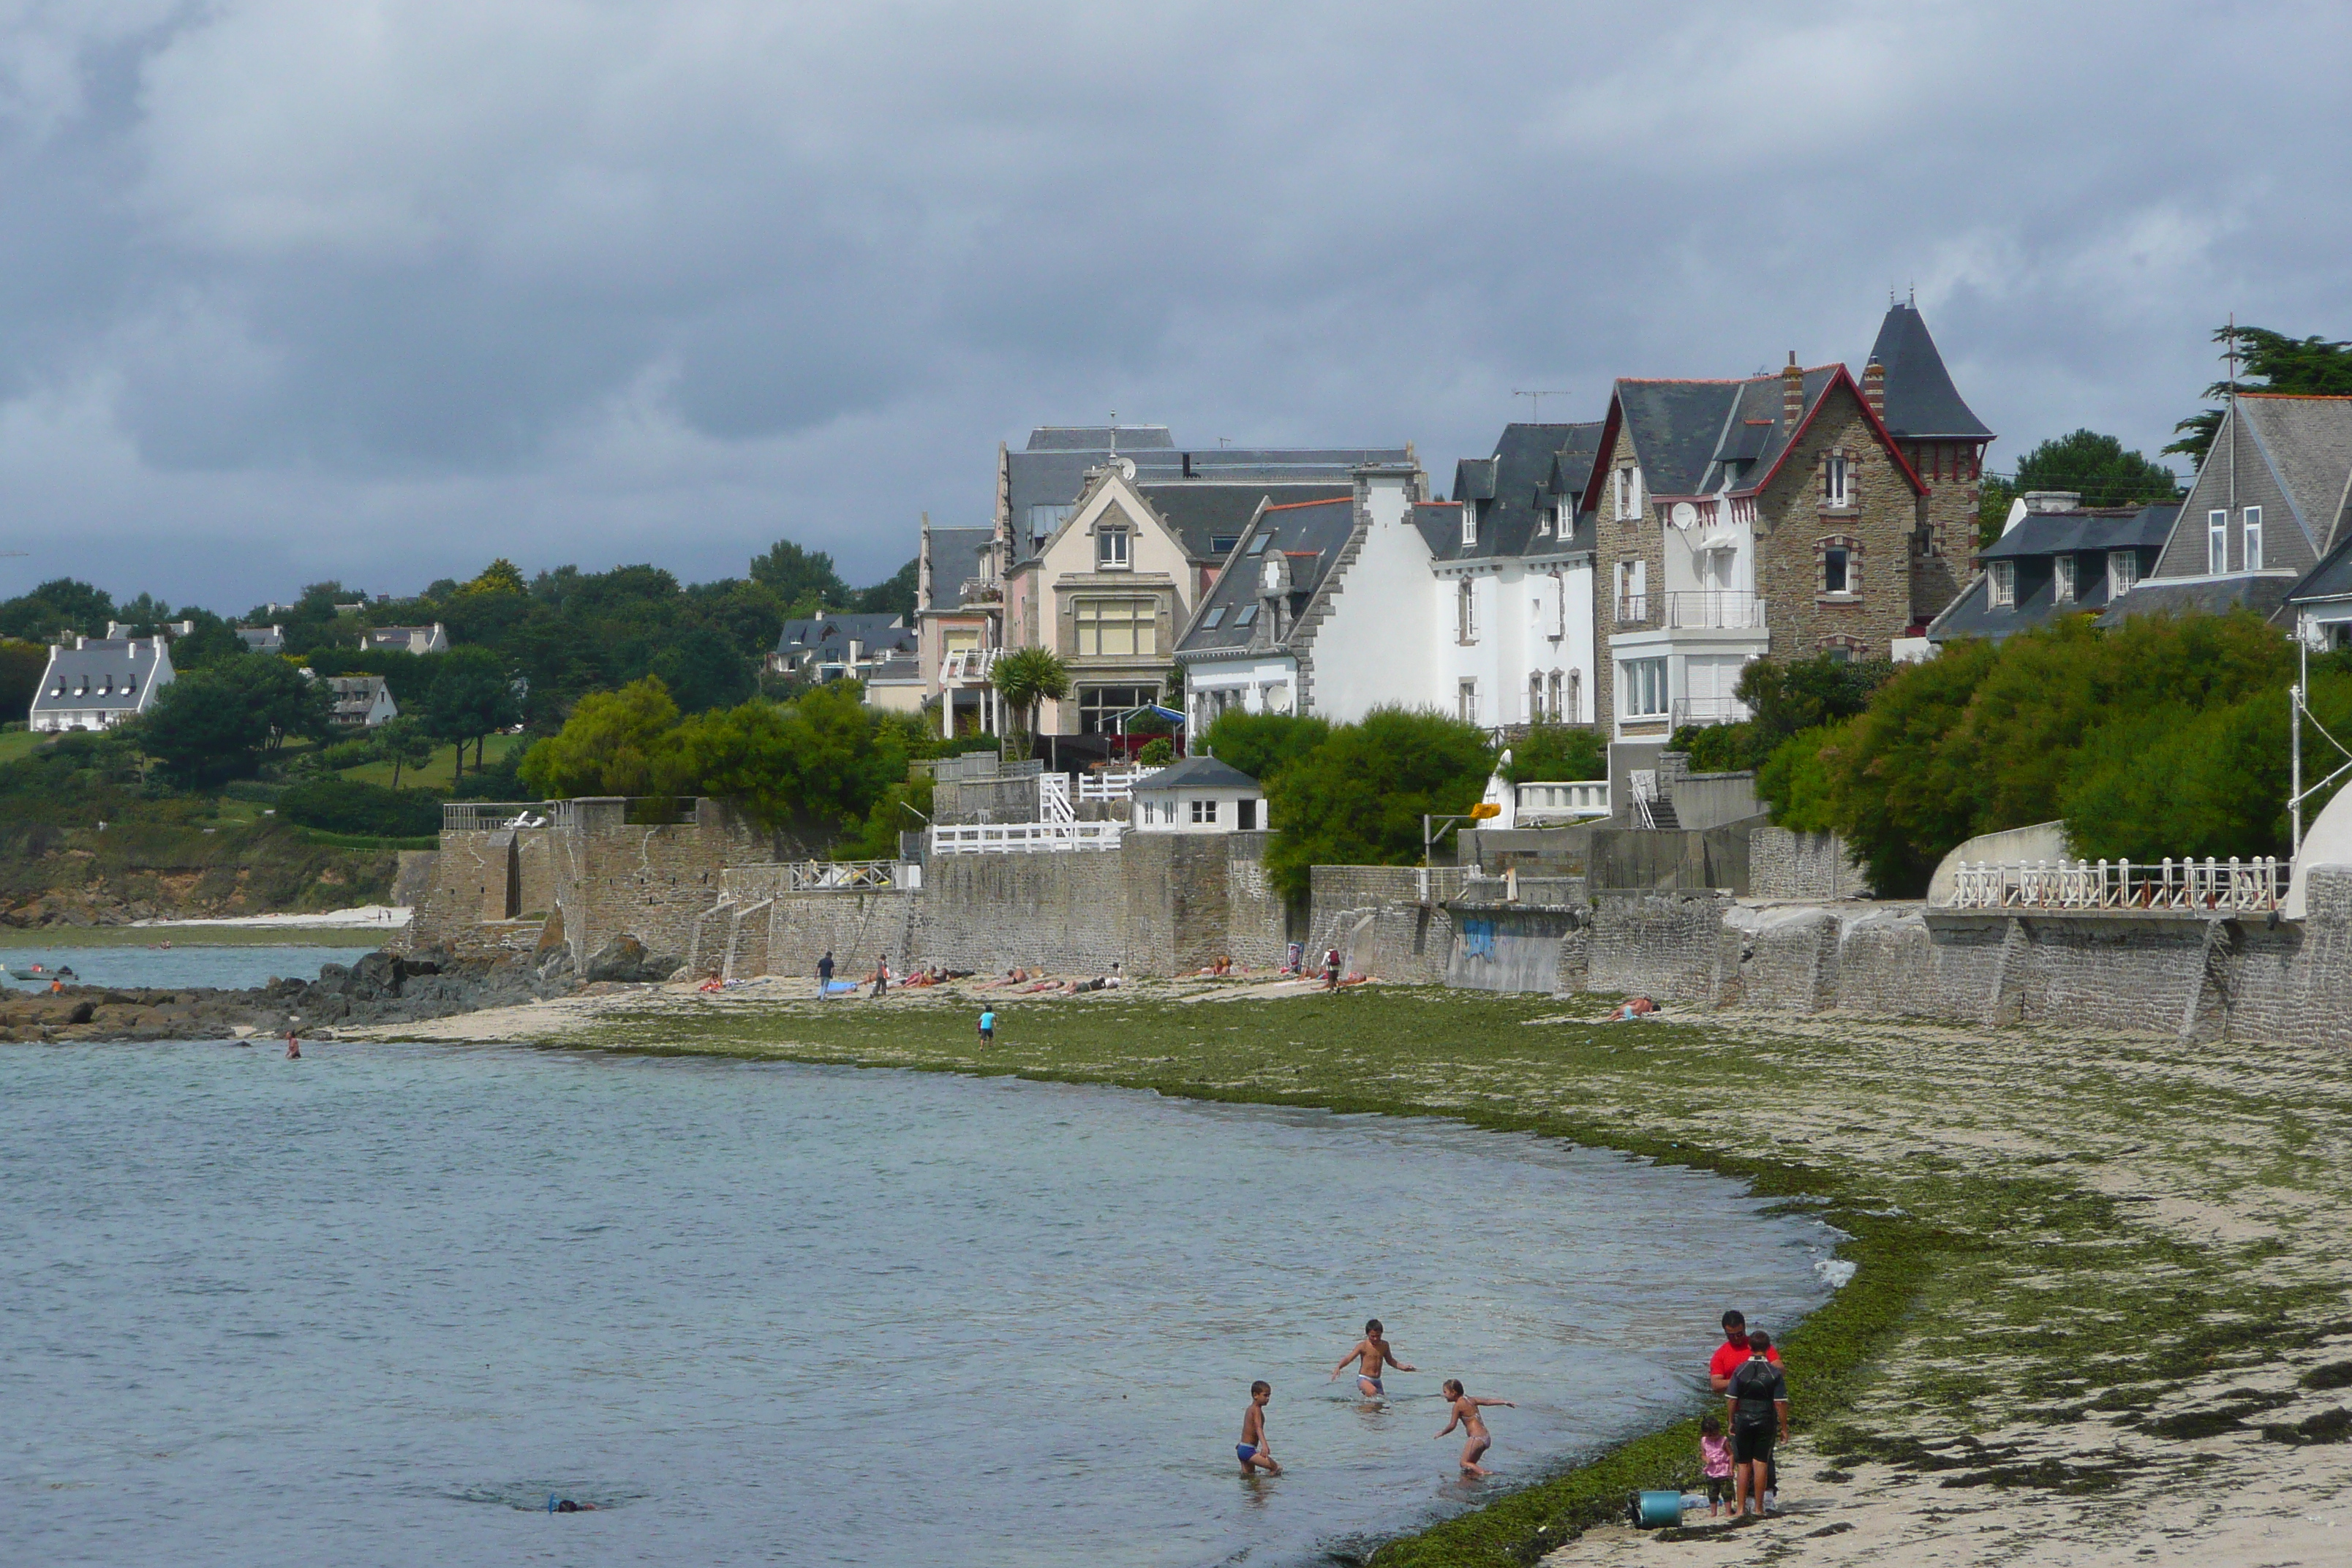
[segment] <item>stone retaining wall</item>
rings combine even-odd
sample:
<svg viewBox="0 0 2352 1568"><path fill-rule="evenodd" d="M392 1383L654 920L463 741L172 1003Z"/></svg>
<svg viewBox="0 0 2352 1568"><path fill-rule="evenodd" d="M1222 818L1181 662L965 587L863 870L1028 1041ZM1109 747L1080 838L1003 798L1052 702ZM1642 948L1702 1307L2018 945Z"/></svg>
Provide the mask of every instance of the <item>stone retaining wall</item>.
<svg viewBox="0 0 2352 1568"><path fill-rule="evenodd" d="M1872 889L1866 870L1856 862L1844 840L1833 833L1800 832L1760 825L1750 831L1748 863L1750 892L1757 898L1835 901L1869 898Z"/></svg>

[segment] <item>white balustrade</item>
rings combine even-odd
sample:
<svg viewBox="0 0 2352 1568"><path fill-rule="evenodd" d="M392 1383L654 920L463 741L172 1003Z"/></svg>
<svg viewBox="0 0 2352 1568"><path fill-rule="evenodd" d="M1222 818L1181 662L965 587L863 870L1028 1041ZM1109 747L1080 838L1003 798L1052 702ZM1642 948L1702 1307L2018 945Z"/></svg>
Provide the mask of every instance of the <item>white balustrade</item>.
<svg viewBox="0 0 2352 1568"><path fill-rule="evenodd" d="M1957 867L1948 908L1958 910L2046 909L2225 912L2267 912L2277 909L2285 890L2290 865L2268 857L2243 862L2234 857L2227 861L2167 858L2156 864L2118 861L1962 862Z"/></svg>
<svg viewBox="0 0 2352 1568"><path fill-rule="evenodd" d="M1085 850L1107 850L1118 848L1125 825L1116 822L1047 821L1032 823L936 825L929 829L931 850L936 854L1068 852Z"/></svg>
<svg viewBox="0 0 2352 1568"><path fill-rule="evenodd" d="M1132 799L1134 785L1161 770L1156 767L1137 767L1129 769L1106 769L1100 773L1080 775L1077 798L1082 802L1106 802Z"/></svg>
<svg viewBox="0 0 2352 1568"><path fill-rule="evenodd" d="M1610 815L1610 784L1605 780L1554 782L1531 782L1516 784L1515 818L1523 823L1532 818L1603 816Z"/></svg>

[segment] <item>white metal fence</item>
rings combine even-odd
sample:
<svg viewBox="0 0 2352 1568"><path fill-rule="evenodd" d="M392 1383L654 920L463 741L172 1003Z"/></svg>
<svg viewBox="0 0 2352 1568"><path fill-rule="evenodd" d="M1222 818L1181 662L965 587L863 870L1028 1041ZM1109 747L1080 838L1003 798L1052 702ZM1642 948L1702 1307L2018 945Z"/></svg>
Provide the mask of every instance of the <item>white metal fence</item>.
<svg viewBox="0 0 2352 1568"><path fill-rule="evenodd" d="M1698 629L1728 629L1762 627L1766 623L1766 601L1753 592L1721 590L1671 591L1665 594L1664 626L1674 628Z"/></svg>
<svg viewBox="0 0 2352 1568"><path fill-rule="evenodd" d="M1080 802L1106 802L1131 799L1134 785L1161 770L1156 767L1135 767L1124 769L1107 769L1097 773L1084 774L1079 777L1078 798Z"/></svg>
<svg viewBox="0 0 2352 1568"><path fill-rule="evenodd" d="M1125 825L1116 822L1049 821L1028 823L937 825L929 829L931 851L935 854L1063 852L1118 849Z"/></svg>
<svg viewBox="0 0 2352 1568"><path fill-rule="evenodd" d="M2225 863L2210 858L2203 861L2166 859L2157 864L2099 860L2019 863L1962 862L1956 869L1949 909L2141 910L2198 911L2266 912L2277 909L2286 889L2290 866L2270 857L2244 862L2233 857Z"/></svg>
<svg viewBox="0 0 2352 1568"><path fill-rule="evenodd" d="M806 861L786 866L785 889L794 892L824 890L862 891L920 888L921 882L919 863L894 860L837 862Z"/></svg>

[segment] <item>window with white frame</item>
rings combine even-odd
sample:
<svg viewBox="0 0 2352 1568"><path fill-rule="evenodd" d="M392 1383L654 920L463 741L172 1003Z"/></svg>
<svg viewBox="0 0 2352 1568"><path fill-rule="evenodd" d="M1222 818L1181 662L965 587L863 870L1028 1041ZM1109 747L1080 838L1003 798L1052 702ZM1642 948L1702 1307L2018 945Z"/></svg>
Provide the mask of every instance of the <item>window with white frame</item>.
<svg viewBox="0 0 2352 1568"><path fill-rule="evenodd" d="M1097 532L1097 563L1098 569L1126 569L1130 563L1130 534L1125 527L1104 527Z"/></svg>
<svg viewBox="0 0 2352 1568"><path fill-rule="evenodd" d="M1643 621L1647 616L1646 595L1646 563L1643 561L1621 561L1618 564L1618 605L1617 618L1621 623Z"/></svg>
<svg viewBox="0 0 2352 1568"><path fill-rule="evenodd" d="M2077 597L2077 579L2076 562L2074 556L2063 554L2053 558L2053 599L2056 603L2066 604L2074 602Z"/></svg>
<svg viewBox="0 0 2352 1568"><path fill-rule="evenodd" d="M1827 456L1824 465L1824 503L1831 508L1845 508L1851 506L1851 461L1843 452L1832 452Z"/></svg>
<svg viewBox="0 0 2352 1568"><path fill-rule="evenodd" d="M1563 711L1569 721L1580 723L1582 720L1582 710L1580 683L1580 671L1567 671ZM1552 678L1557 688L1561 679L1558 673Z"/></svg>
<svg viewBox="0 0 2352 1568"><path fill-rule="evenodd" d="M1477 541L1477 512L1475 501L1465 500L1460 503L1461 512L1461 544L1465 547L1475 546Z"/></svg>
<svg viewBox="0 0 2352 1568"><path fill-rule="evenodd" d="M1474 723L1478 722L1478 703L1476 681L1473 679L1465 679L1459 681L1457 688L1457 717L1464 721Z"/></svg>
<svg viewBox="0 0 2352 1568"><path fill-rule="evenodd" d="M1472 581L1465 579L1457 584L1457 642L1464 645L1475 644L1477 637L1475 586Z"/></svg>
<svg viewBox="0 0 2352 1568"><path fill-rule="evenodd" d="M1191 803L1191 821L1196 825L1213 825L1219 820L1219 803L1213 799L1192 799Z"/></svg>
<svg viewBox="0 0 2352 1568"><path fill-rule="evenodd" d="M1614 470L1615 517L1620 521L1639 518L1642 505L1642 480L1638 466L1629 466Z"/></svg>
<svg viewBox="0 0 2352 1568"><path fill-rule="evenodd" d="M1622 673L1623 710L1627 718L1643 718L1663 716L1667 712L1668 698L1667 660L1663 658L1625 660L1619 666Z"/></svg>
<svg viewBox="0 0 2352 1568"><path fill-rule="evenodd" d="M2004 559L1990 562L1988 571L1988 603L1990 607L2013 607L2015 603L2015 563L2013 560Z"/></svg>
<svg viewBox="0 0 2352 1568"><path fill-rule="evenodd" d="M2227 549L2228 514L2226 510L2209 510L2209 574L2218 576L2227 573Z"/></svg>
<svg viewBox="0 0 2352 1568"><path fill-rule="evenodd" d="M1541 722L1546 717L1544 699L1545 691L1543 678L1539 673L1531 673L1528 679L1527 719L1530 722Z"/></svg>
<svg viewBox="0 0 2352 1568"><path fill-rule="evenodd" d="M2137 550L2111 551L2107 556L2107 569L2110 598L2119 597L2131 591L2138 580L2139 566Z"/></svg>
<svg viewBox="0 0 2352 1568"><path fill-rule="evenodd" d="M1825 595L1850 595L1857 592L1853 549L1844 543L1825 543L1821 550L1820 581L1822 593Z"/></svg>
<svg viewBox="0 0 2352 1568"><path fill-rule="evenodd" d="M1550 640L1558 641L1565 638L1568 627L1568 614L1566 599L1566 578L1556 572L1551 578L1553 617L1548 635Z"/></svg>
<svg viewBox="0 0 2352 1568"><path fill-rule="evenodd" d="M2263 565L2263 508L2250 505L2243 510L2243 569L2249 572L2261 571Z"/></svg>
<svg viewBox="0 0 2352 1568"><path fill-rule="evenodd" d="M1566 711L1563 706L1564 689L1562 672L1554 669L1549 677L1549 710L1551 717L1555 721L1572 721L1576 716Z"/></svg>

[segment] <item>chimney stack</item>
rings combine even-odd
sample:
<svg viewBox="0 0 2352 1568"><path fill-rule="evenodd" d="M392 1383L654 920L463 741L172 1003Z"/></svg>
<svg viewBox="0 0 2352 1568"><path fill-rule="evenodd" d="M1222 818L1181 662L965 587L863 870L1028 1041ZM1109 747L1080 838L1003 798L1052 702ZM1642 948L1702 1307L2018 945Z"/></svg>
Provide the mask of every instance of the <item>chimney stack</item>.
<svg viewBox="0 0 2352 1568"><path fill-rule="evenodd" d="M1790 351L1788 363L1782 373L1783 389L1782 425L1792 432L1802 418L1804 404L1803 372L1798 364L1794 351Z"/></svg>
<svg viewBox="0 0 2352 1568"><path fill-rule="evenodd" d="M1885 416L1885 369L1882 363L1874 357L1865 366L1863 378L1863 398L1874 414L1883 422Z"/></svg>

